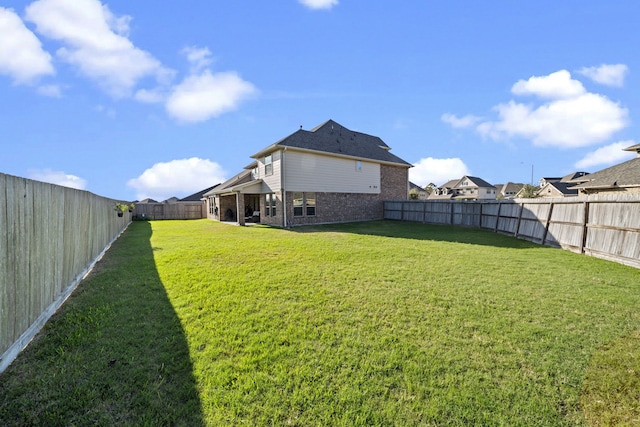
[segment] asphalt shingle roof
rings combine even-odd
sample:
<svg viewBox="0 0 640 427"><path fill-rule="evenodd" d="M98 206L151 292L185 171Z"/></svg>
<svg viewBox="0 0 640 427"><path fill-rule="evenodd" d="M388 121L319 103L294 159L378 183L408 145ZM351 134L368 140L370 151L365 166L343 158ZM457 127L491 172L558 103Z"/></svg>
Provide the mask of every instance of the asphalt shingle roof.
<svg viewBox="0 0 640 427"><path fill-rule="evenodd" d="M558 182L553 182L548 184L553 187L557 190L564 195L577 195L578 191L576 190L574 186L576 184L569 182L560 181Z"/></svg>
<svg viewBox="0 0 640 427"><path fill-rule="evenodd" d="M179 200L183 202L192 201L199 201L203 198L204 194L208 192L217 186L212 186L198 192L185 197Z"/></svg>
<svg viewBox="0 0 640 427"><path fill-rule="evenodd" d="M462 187L464 186L460 183L465 179L463 178L466 178L478 187L485 188L495 188L495 186L480 178L471 176L464 176L456 186L458 187Z"/></svg>
<svg viewBox="0 0 640 427"><path fill-rule="evenodd" d="M572 188L578 189L601 188L635 186L640 185L640 156L617 165L592 173L585 177L589 180Z"/></svg>
<svg viewBox="0 0 640 427"><path fill-rule="evenodd" d="M411 164L389 152L390 148L378 137L350 130L331 119L309 131L301 129L286 137L250 157L257 158L281 147L287 147L304 150L309 150L331 154L398 164L410 167Z"/></svg>

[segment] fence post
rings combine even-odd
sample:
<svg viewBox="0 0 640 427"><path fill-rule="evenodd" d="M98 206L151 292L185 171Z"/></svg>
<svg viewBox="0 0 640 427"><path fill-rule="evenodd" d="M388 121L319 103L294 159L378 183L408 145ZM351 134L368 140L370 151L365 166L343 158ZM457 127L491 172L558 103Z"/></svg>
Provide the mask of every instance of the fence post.
<svg viewBox="0 0 640 427"><path fill-rule="evenodd" d="M427 223L427 202L425 201L422 202L423 208L423 223Z"/></svg>
<svg viewBox="0 0 640 427"><path fill-rule="evenodd" d="M496 220L494 229L494 233L498 231L498 226L500 215L502 202L500 201L498 201L498 208L496 216Z"/></svg>
<svg viewBox="0 0 640 427"><path fill-rule="evenodd" d="M449 205L450 213L450 225L453 225L454 223L454 215L453 202L449 202L448 205Z"/></svg>
<svg viewBox="0 0 640 427"><path fill-rule="evenodd" d="M554 203L550 201L549 211L547 216L547 220L546 220L544 232L542 237L541 244L544 245L545 243L549 228L552 216L553 206L554 208Z"/></svg>
<svg viewBox="0 0 640 427"><path fill-rule="evenodd" d="M580 249L580 253L583 254L585 253L585 248L587 239L588 227L589 212L590 208L590 204L588 201L583 204L584 208L583 223L582 232L582 236Z"/></svg>
<svg viewBox="0 0 640 427"><path fill-rule="evenodd" d="M520 205L520 209L515 229L514 235L517 239L518 236L519 228L521 221L522 216L524 208L524 203L523 201Z"/></svg>

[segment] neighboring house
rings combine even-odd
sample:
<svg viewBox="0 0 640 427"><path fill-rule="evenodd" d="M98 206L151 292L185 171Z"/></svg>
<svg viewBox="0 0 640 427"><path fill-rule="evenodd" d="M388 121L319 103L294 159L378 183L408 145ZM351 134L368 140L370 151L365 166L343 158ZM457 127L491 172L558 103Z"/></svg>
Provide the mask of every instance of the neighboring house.
<svg viewBox="0 0 640 427"><path fill-rule="evenodd" d="M408 196L408 170L412 165L391 153L390 148L380 138L347 129L332 119L309 131L301 129L252 155L254 161L238 174L203 195L207 202L208 217L212 219L233 221L242 225L246 222L259 221L264 224L287 227L298 225L357 221L383 219L383 200L406 200Z"/></svg>
<svg viewBox="0 0 640 427"><path fill-rule="evenodd" d="M586 176L589 175L589 172L582 171L576 172L567 175L561 178L560 181L563 182L567 182L580 183L588 181L589 178Z"/></svg>
<svg viewBox="0 0 640 427"><path fill-rule="evenodd" d="M536 192L536 197L546 198L569 197L578 195L578 191L572 188L577 184L569 182L554 181L548 182L543 186Z"/></svg>
<svg viewBox="0 0 640 427"><path fill-rule="evenodd" d="M147 198L140 201L134 203L159 203L155 200L150 198Z"/></svg>
<svg viewBox="0 0 640 427"><path fill-rule="evenodd" d="M548 198L567 197L577 196L579 192L575 188L576 184L586 181L589 173L580 171L581 172L575 172L558 179L552 178L543 178L540 183L543 184L536 193L536 197Z"/></svg>
<svg viewBox="0 0 640 427"><path fill-rule="evenodd" d="M559 177L544 177L539 180L539 186L540 188L544 187L547 183L554 182L558 182L563 178Z"/></svg>
<svg viewBox="0 0 640 427"><path fill-rule="evenodd" d="M626 148L623 150L637 153L637 157L627 161L593 173L584 177L585 181L572 187L578 191L579 195L610 194L619 194L623 193L630 194L640 194L640 143Z"/></svg>
<svg viewBox="0 0 640 427"><path fill-rule="evenodd" d="M496 199L497 196L496 191L496 187L480 178L469 176L464 176L453 189L457 193L454 199L461 200L475 200Z"/></svg>
<svg viewBox="0 0 640 427"><path fill-rule="evenodd" d="M429 197L430 200L439 200L475 200L496 199L496 187L480 178L469 176L463 176L462 179L449 181L442 186L437 188Z"/></svg>
<svg viewBox="0 0 640 427"><path fill-rule="evenodd" d="M574 172L564 176L565 177L544 177L539 180L539 187L541 188L545 186L546 184L554 182L583 182L579 180L590 173L586 172L580 171L578 172Z"/></svg>
<svg viewBox="0 0 640 427"><path fill-rule="evenodd" d="M409 198L411 199L424 200L428 198L429 194L425 189L416 184L412 182L409 182Z"/></svg>
<svg viewBox="0 0 640 427"><path fill-rule="evenodd" d="M455 195L454 188L460 180L456 178L455 180L451 180L442 185L434 189L434 190L428 197L428 199L433 200L451 200Z"/></svg>
<svg viewBox="0 0 640 427"><path fill-rule="evenodd" d="M520 183L507 182L506 184L498 184L494 187L496 187L496 198L501 199L514 199L519 192L525 185Z"/></svg>

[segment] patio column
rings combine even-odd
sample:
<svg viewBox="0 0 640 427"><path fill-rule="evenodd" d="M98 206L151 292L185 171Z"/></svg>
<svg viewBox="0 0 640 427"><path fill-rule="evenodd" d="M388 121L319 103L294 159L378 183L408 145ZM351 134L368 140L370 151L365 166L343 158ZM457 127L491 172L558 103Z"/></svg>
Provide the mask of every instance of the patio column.
<svg viewBox="0 0 640 427"><path fill-rule="evenodd" d="M245 209L244 194L240 192L236 192L236 207L238 224L241 226L245 226Z"/></svg>

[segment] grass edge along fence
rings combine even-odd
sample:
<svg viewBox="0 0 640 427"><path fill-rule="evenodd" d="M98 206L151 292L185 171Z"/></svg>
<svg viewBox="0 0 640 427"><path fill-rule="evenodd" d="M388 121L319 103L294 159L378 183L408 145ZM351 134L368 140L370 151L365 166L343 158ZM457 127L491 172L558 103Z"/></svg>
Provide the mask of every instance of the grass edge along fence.
<svg viewBox="0 0 640 427"><path fill-rule="evenodd" d="M131 220L131 213L125 212L120 218L115 210L116 200L98 196L89 192L31 180L0 173L0 373L8 366L62 304L88 271L110 245L126 228Z"/></svg>
<svg viewBox="0 0 640 427"><path fill-rule="evenodd" d="M384 201L384 219L471 227L485 229L538 243L617 262L640 269L640 199L640 195L616 195L614 196L587 196L563 198L555 198L467 201L437 200Z"/></svg>

